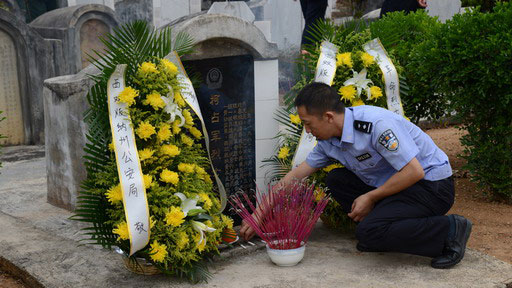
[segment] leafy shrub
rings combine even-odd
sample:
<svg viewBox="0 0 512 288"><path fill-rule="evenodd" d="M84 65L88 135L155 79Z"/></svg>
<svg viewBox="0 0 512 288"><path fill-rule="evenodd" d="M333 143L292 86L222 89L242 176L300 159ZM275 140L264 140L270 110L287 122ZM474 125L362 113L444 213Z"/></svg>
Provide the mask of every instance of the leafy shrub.
<svg viewBox="0 0 512 288"><path fill-rule="evenodd" d="M437 120L446 114L448 105L445 98L435 92L435 87L431 86L432 78L436 76L432 73L426 73L422 70L418 70L417 67L422 66L424 61L428 61L416 48L430 38L443 25L434 18L430 17L422 10L412 13L406 14L403 12L396 12L390 13L378 21L372 23L370 27L372 37L377 37L392 40L385 48L395 56L396 61L404 67L403 75L406 79L409 87L408 95L402 98L405 113L412 121L416 123L422 118L426 118L430 120Z"/></svg>
<svg viewBox="0 0 512 288"><path fill-rule="evenodd" d="M496 5L498 1L496 0L462 0L462 7L473 6L473 7L480 6L482 12L488 12L492 11L494 6ZM508 0L500 0L503 2L508 2Z"/></svg>
<svg viewBox="0 0 512 288"><path fill-rule="evenodd" d="M462 129L469 131L461 140L465 148L465 159L473 180L477 180L482 186L488 187L494 197L512 199L512 73L512 46L512 35L510 31L512 27L512 6L509 2L497 4L492 13L483 13L478 11L457 15L436 31L434 37L423 46L422 52L426 60L421 68L425 74L435 70L433 84L442 94L446 95L462 124Z"/></svg>

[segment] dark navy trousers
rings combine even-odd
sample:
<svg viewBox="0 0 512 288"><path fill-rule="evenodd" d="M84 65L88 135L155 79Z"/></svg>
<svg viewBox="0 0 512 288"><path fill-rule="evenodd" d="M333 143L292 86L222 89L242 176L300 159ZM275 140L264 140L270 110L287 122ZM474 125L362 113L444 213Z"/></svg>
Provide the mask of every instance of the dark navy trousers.
<svg viewBox="0 0 512 288"><path fill-rule="evenodd" d="M376 251L399 252L431 257L436 257L442 254L444 244L449 232L449 219L445 215L454 203L454 185L452 177L437 181L421 180L410 187L398 193L385 198L378 202L370 213L356 226L356 237L362 245ZM349 213L354 200L359 196L376 188L368 186L353 173L345 168L339 168L331 171L327 176L326 183L332 196L342 207L345 213Z"/></svg>

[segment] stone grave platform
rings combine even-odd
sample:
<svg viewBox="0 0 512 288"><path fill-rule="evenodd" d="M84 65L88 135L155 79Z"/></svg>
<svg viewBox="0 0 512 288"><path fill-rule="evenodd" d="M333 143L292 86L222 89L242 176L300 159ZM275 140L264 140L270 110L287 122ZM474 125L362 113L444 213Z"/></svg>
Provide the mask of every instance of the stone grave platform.
<svg viewBox="0 0 512 288"><path fill-rule="evenodd" d="M4 162L0 172L0 267L13 272L25 279L30 287L221 287L411 287L512 287L512 265L470 249L461 263L448 271L429 268L430 258L392 253L360 253L355 248L356 241L353 235L332 232L319 221L307 245L305 258L296 267L277 267L270 262L261 242L254 240L255 246L242 242L222 251L221 256L211 267L213 277L208 284L195 285L167 276L142 276L133 274L124 268L121 256L112 251L78 243L82 224L68 219L73 213L48 204L46 200L47 194L45 159L33 149L10 147L5 155L1 156ZM18 153L19 156L8 159L11 153ZM22 149L33 155L24 157Z"/></svg>

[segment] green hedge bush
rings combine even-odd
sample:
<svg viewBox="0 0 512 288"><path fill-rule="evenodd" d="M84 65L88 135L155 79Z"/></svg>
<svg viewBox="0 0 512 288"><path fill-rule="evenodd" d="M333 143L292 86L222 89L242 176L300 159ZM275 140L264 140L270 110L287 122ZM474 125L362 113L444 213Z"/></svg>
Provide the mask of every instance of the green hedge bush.
<svg viewBox="0 0 512 288"><path fill-rule="evenodd" d="M434 18L427 15L425 11L421 10L414 13L404 14L404 12L396 12L390 13L381 19L371 24L370 27L372 37L376 37L389 39L393 39L392 44L385 47L388 52L392 52L396 59L404 68L404 75L409 89L407 97L402 98L405 115L410 118L412 122L417 123L422 117L431 120L437 120L444 116L448 111L448 107L446 99L440 95L435 93L435 87L431 86L433 73L427 73L419 72L417 67L423 65L423 61L428 61L415 48L433 37L440 28L443 25Z"/></svg>
<svg viewBox="0 0 512 288"><path fill-rule="evenodd" d="M494 6L499 2L496 0L463 0L461 1L462 7L465 7L470 6L474 7L478 6L481 7L481 11L483 12L487 12L492 11ZM508 2L508 0L501 0L501 2Z"/></svg>
<svg viewBox="0 0 512 288"><path fill-rule="evenodd" d="M465 147L464 157L467 161L467 166L472 178L488 189L497 198L512 200L512 56L512 5L508 2L497 4L492 13L483 13L478 11L457 15L436 31L431 39L414 50L425 59L422 66L417 67L419 73L434 74L432 86L449 100L462 124L461 128L469 132L460 139Z"/></svg>

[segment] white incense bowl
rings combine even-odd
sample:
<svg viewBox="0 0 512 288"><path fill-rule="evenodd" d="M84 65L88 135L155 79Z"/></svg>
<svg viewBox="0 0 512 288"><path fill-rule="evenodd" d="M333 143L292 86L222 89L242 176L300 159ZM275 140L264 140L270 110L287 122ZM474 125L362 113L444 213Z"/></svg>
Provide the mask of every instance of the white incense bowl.
<svg viewBox="0 0 512 288"><path fill-rule="evenodd" d="M267 253L274 264L278 266L287 267L296 265L303 259L306 245L304 243L300 248L282 250L269 248L268 243L266 246Z"/></svg>

